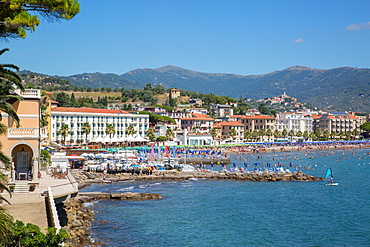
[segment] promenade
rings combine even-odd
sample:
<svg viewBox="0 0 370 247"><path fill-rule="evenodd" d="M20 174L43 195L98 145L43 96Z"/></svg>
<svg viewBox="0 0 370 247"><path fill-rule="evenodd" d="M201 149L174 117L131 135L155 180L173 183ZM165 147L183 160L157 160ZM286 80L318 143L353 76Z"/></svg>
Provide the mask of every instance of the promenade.
<svg viewBox="0 0 370 247"><path fill-rule="evenodd" d="M19 220L25 223L30 223L34 224L38 226L43 230L48 227L47 217L46 214L45 197L41 195L43 192L48 190L48 187L56 188L62 188L67 191L71 189L71 184L68 178L56 179L52 177L44 171L40 171L41 175L39 186L40 187L31 192L25 193L12 193L11 197L7 192L3 192L1 195L11 203L2 202L1 204L8 214L10 214L15 220Z"/></svg>

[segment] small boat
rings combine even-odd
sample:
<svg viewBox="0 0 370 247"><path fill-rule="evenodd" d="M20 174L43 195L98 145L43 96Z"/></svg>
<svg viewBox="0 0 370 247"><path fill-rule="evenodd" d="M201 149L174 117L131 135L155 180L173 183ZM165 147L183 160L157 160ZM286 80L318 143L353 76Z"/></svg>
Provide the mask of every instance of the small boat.
<svg viewBox="0 0 370 247"><path fill-rule="evenodd" d="M328 183L325 185L330 186L337 186L338 184L339 183L335 183L333 179L333 174L331 168L328 168L326 174L325 178Z"/></svg>

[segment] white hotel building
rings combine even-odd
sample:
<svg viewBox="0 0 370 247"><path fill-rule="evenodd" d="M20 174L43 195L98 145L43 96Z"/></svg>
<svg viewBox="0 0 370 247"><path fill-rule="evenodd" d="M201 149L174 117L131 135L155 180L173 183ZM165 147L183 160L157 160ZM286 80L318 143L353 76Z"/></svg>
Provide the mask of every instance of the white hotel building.
<svg viewBox="0 0 370 247"><path fill-rule="evenodd" d="M51 140L58 143L63 143L64 137L57 134L62 124L67 124L69 128L70 133L66 138L66 143L74 145L90 142L114 142L137 141L142 141L146 140L146 131L149 127L149 115L141 114L132 114L126 111L109 109L101 109L81 107L82 108L62 107L55 107L51 109ZM86 140L86 136L82 131L82 125L87 122L91 125L91 131ZM106 127L109 123L114 125L115 133L110 136L105 133ZM133 136L129 136L126 134L126 130L131 124L136 132Z"/></svg>
<svg viewBox="0 0 370 247"><path fill-rule="evenodd" d="M303 134L306 130L310 134L313 130L313 118L311 114L309 113L302 113L288 112L284 112L286 113L281 113L277 114L276 118L275 127L280 132L286 129L288 132L292 130L296 133L300 130Z"/></svg>

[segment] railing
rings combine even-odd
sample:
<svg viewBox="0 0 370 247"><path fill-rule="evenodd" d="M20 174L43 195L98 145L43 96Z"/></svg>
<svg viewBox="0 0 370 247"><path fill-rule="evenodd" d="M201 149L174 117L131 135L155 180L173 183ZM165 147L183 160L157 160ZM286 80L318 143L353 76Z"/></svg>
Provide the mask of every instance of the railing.
<svg viewBox="0 0 370 247"><path fill-rule="evenodd" d="M27 137L31 138L33 137L35 138L39 137L39 128L9 128L8 131L8 137L11 138L20 138Z"/></svg>
<svg viewBox="0 0 370 247"><path fill-rule="evenodd" d="M53 195L55 198L70 194L72 194L78 192L78 191L74 189L74 186L70 183L66 183L64 184L56 185L51 187L53 191Z"/></svg>
<svg viewBox="0 0 370 247"><path fill-rule="evenodd" d="M39 136L43 138L46 138L47 136L47 129L45 128L9 128L8 131L8 137L11 138L25 138L23 137L32 138L38 138Z"/></svg>
<svg viewBox="0 0 370 247"><path fill-rule="evenodd" d="M50 187L48 187L48 193L47 202L49 206L51 219L52 223L52 226L56 228L58 233L61 228L59 220L58 215L54 201L53 189Z"/></svg>
<svg viewBox="0 0 370 247"><path fill-rule="evenodd" d="M41 98L41 94L39 89L26 89L23 91L19 90L21 89L18 89L14 90L17 94L22 96L24 98Z"/></svg>
<svg viewBox="0 0 370 247"><path fill-rule="evenodd" d="M41 138L47 138L48 136L48 132L46 127L42 127L44 128L40 128L40 132Z"/></svg>
<svg viewBox="0 0 370 247"><path fill-rule="evenodd" d="M71 172L68 170L67 177L75 191L78 191L78 183L77 181Z"/></svg>
<svg viewBox="0 0 370 247"><path fill-rule="evenodd" d="M77 193L78 191L78 183L77 181L70 171L67 171L67 178L69 182L67 183L62 184L53 186L51 187L53 192L54 197L58 197L70 194Z"/></svg>

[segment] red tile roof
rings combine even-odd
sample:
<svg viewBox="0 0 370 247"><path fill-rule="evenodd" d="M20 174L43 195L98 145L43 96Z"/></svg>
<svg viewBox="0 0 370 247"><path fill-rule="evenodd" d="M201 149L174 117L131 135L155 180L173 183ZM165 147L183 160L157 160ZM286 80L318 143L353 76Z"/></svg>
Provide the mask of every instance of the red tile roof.
<svg viewBox="0 0 370 247"><path fill-rule="evenodd" d="M212 117L206 114L196 113L190 113L194 116L192 117L206 118L210 118Z"/></svg>
<svg viewBox="0 0 370 247"><path fill-rule="evenodd" d="M250 116L245 116L241 119L275 119L275 117L271 117L266 115L252 115Z"/></svg>
<svg viewBox="0 0 370 247"><path fill-rule="evenodd" d="M129 112L120 110L110 109L105 109L91 108L83 107L79 108L67 107L55 107L51 109L54 112L74 112L89 113L93 113L112 114L129 114Z"/></svg>
<svg viewBox="0 0 370 247"><path fill-rule="evenodd" d="M209 121L214 121L214 120L213 118L209 118L195 117L187 117L183 118L180 118L180 120L194 120Z"/></svg>
<svg viewBox="0 0 370 247"><path fill-rule="evenodd" d="M210 121L214 121L214 119L208 115L206 114L195 113L191 113L192 117L179 118L181 119L179 120L193 120Z"/></svg>
<svg viewBox="0 0 370 247"><path fill-rule="evenodd" d="M223 126L240 126L244 127L245 125L244 126L241 122L237 121L221 121L223 122L219 122L218 125Z"/></svg>

